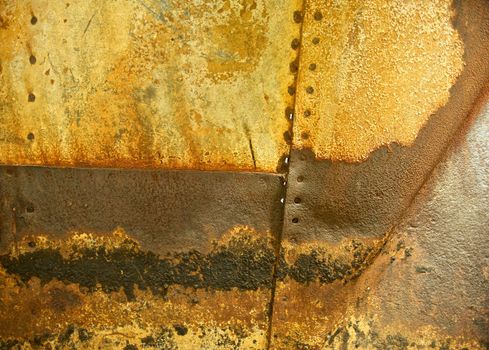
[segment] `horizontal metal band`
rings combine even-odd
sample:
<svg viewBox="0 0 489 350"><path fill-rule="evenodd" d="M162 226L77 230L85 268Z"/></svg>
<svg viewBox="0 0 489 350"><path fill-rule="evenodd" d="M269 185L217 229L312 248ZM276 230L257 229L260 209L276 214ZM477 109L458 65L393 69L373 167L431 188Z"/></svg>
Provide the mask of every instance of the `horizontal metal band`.
<svg viewBox="0 0 489 350"><path fill-rule="evenodd" d="M140 243L142 248L158 254L195 249L203 253L210 251L213 242L235 226L250 226L258 232L278 232L281 224L282 208L280 201L283 180L280 176L271 174L185 171L48 168L44 167L5 167L0 167L1 228L0 235L0 247L2 252L12 243L27 235L44 234L52 238L64 238L71 232L110 233L119 227Z"/></svg>

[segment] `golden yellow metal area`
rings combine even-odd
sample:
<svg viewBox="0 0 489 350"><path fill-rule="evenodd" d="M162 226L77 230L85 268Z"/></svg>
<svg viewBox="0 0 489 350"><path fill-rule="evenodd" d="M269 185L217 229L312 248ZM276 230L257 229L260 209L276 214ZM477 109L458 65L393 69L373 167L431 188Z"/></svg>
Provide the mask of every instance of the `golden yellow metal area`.
<svg viewBox="0 0 489 350"><path fill-rule="evenodd" d="M289 149L282 135L289 127L284 111L291 97L287 93L287 87L294 79L289 70L289 62L296 55L290 48L290 43L300 30L291 16L299 1L266 0L168 1L141 0L107 1L17 1L1 0L0 9L0 164L34 164L72 166L83 165L92 166L254 170L274 172L280 159Z"/></svg>
<svg viewBox="0 0 489 350"><path fill-rule="evenodd" d="M414 141L419 131L433 113L448 101L451 87L463 68L463 44L452 24L452 0L419 1L349 0L332 1L310 0L307 4L303 33L296 109L297 117L294 123L294 145L298 148L311 148L318 158L335 160L356 161L364 160L373 150L393 142L407 146Z"/></svg>
<svg viewBox="0 0 489 350"><path fill-rule="evenodd" d="M190 1L183 5L178 1L76 1L68 3L40 1L29 3L3 0L1 11L1 90L0 161L4 164L25 164L256 170L274 172L287 147L283 135L289 127L283 111L294 102L287 92L295 80L288 67L296 54L291 48L299 36L299 28L290 14L303 6L299 0L279 1L250 0ZM311 148L319 158L353 161L365 159L372 150L392 142L410 145L432 113L448 101L450 88L463 68L463 45L452 22L451 0L421 1L370 1L310 1L306 4L299 61L300 67L297 89L294 143L297 148Z"/></svg>

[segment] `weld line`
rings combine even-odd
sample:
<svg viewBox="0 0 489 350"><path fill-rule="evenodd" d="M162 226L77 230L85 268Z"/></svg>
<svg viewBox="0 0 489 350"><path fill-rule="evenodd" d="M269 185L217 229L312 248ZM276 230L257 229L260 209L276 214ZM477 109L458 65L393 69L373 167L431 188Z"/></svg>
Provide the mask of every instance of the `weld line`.
<svg viewBox="0 0 489 350"><path fill-rule="evenodd" d="M284 168L283 185L281 195L281 199L283 199L281 215L282 223L280 230L277 234L277 237L275 243L275 261L273 266L271 291L268 312L268 324L265 350L270 350L273 326L274 305L276 296L276 290L281 251L282 240L284 228L285 211L285 207L287 195L289 172L290 172L291 156L293 145L294 136L293 135L293 127L296 116L297 86L301 68L301 64L300 55L303 48L303 32L307 5L306 4L307 0L303 0L301 11L302 20L300 24L299 33L299 41L300 43L295 60L297 61L297 72L296 70L293 83L296 91L292 99L292 106L293 115L291 119L289 115L289 131L291 140L289 145L289 149Z"/></svg>

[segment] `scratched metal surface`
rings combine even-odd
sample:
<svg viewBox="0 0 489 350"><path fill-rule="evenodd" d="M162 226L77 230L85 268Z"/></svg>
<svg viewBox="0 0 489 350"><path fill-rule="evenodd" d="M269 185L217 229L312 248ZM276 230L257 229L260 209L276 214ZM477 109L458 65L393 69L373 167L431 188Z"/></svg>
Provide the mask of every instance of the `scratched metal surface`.
<svg viewBox="0 0 489 350"><path fill-rule="evenodd" d="M483 0L387 1L246 0L188 1L75 1L65 2L0 0L0 331L0 348L121 349L483 349L488 347L487 224L487 109L481 114L478 108L486 102L489 77L489 3Z"/></svg>

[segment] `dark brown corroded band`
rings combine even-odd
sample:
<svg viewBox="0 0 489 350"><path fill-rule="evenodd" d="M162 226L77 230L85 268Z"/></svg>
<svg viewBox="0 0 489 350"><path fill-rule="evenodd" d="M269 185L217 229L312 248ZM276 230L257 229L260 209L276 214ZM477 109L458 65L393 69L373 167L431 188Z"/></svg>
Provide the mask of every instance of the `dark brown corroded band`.
<svg viewBox="0 0 489 350"><path fill-rule="evenodd" d="M234 288L241 290L256 290L260 288L270 289L272 285L273 267L275 260L275 251L266 239L251 240L244 234L231 239L227 246L217 246L207 255L194 250L183 253L176 253L161 257L149 251L145 252L137 249L137 243L128 239L120 247L109 249L105 246L91 247L72 247L76 253L70 258L65 258L59 249L47 248L35 249L34 241L29 244L34 249L18 256L0 255L0 265L9 273L19 276L23 282L27 282L33 277L38 277L44 284L55 279L68 283L75 283L93 292L99 285L104 292L113 292L123 289L129 301L134 299L134 285L143 290L150 289L154 294L164 296L171 285L178 285L198 289L230 290ZM316 281L322 284L351 278L364 268L372 249L355 242L351 251L351 258L335 257L330 254L326 256L314 250L306 254L299 254L296 260L289 265L282 255L280 260L277 278L283 280L288 277L300 283L306 284Z"/></svg>
<svg viewBox="0 0 489 350"><path fill-rule="evenodd" d="M195 250L205 254L210 251L212 241L219 239L221 235L237 225L249 226L258 232L266 234L277 234L281 228L283 206L280 202L283 179L275 174L162 170L75 169L40 167L4 167L0 168L0 252L5 250L12 242L20 240L25 236L43 234L54 239L66 238L70 232L82 232L106 234L119 227L138 242L143 250L150 250L156 254L162 254Z"/></svg>
<svg viewBox="0 0 489 350"><path fill-rule="evenodd" d="M229 290L236 288L243 290L256 290L261 287L270 288L272 280L272 267L275 260L274 249L264 240L251 243L242 241L238 238L229 247L218 248L206 255L193 251L178 253L162 258L151 252L145 252L131 249L132 244L110 250L102 246L95 248L82 248L78 253L78 258L65 259L59 250L48 248L22 254L18 257L0 256L0 265L9 273L17 275L26 283L32 277L38 277L44 284L54 279L69 283L76 283L92 292L100 286L104 292L115 292L123 289L129 301L135 299L134 286L138 286L140 290L150 289L155 295L165 296L169 287L174 284L197 289L202 288L220 290Z"/></svg>

